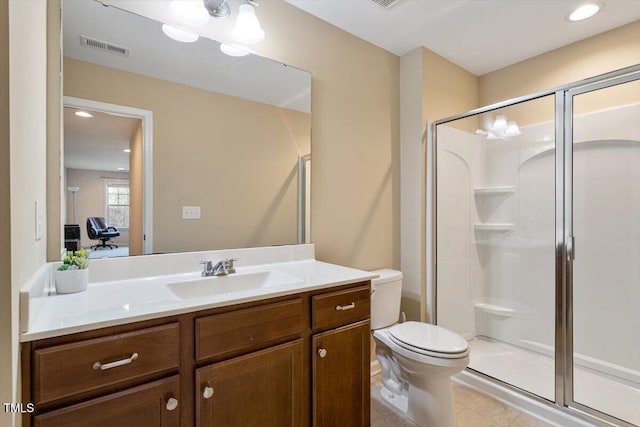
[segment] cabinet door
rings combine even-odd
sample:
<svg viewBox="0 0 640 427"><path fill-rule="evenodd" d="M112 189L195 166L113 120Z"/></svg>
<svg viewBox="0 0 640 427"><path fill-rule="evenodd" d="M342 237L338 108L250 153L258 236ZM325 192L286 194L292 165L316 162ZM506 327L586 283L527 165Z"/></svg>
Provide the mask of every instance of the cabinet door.
<svg viewBox="0 0 640 427"><path fill-rule="evenodd" d="M319 427L349 426L358 427L369 426L370 422L370 323L368 320L314 335L312 340L313 398L313 425Z"/></svg>
<svg viewBox="0 0 640 427"><path fill-rule="evenodd" d="M179 393L179 376L175 376L88 401L43 414L34 417L34 427L111 427L115 426L124 427L156 426L161 427L178 427L180 410Z"/></svg>
<svg viewBox="0 0 640 427"><path fill-rule="evenodd" d="M292 342L196 369L196 427L223 426L270 427L302 426L302 416L303 382L302 339Z"/></svg>

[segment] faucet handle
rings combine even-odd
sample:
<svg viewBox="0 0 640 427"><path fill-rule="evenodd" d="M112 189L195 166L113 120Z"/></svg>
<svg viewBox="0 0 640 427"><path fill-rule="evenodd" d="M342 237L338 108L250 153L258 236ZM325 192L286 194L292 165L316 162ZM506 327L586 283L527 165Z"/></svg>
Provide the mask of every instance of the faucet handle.
<svg viewBox="0 0 640 427"><path fill-rule="evenodd" d="M234 266L234 262L239 260L237 259L239 258L229 258L224 261L225 267L228 273L235 273L236 271Z"/></svg>
<svg viewBox="0 0 640 427"><path fill-rule="evenodd" d="M207 261L202 261L199 263L203 265L203 269L202 274L204 276L209 274L213 269L213 262L209 260Z"/></svg>

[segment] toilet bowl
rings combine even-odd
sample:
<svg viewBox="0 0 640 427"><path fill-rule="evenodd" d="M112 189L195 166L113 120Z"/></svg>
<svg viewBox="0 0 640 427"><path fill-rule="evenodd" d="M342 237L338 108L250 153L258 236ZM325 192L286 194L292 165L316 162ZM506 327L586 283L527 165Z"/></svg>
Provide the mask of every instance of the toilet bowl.
<svg viewBox="0 0 640 427"><path fill-rule="evenodd" d="M376 346L376 356L380 364L383 387L380 392L382 399L404 413L409 418L423 426L436 427L453 427L455 423L451 376L463 370L469 364L469 349L467 341L460 335L439 326L418 322L395 323L398 321L402 286L402 273L386 269L373 271L381 277L372 281L371 320L373 335Z"/></svg>

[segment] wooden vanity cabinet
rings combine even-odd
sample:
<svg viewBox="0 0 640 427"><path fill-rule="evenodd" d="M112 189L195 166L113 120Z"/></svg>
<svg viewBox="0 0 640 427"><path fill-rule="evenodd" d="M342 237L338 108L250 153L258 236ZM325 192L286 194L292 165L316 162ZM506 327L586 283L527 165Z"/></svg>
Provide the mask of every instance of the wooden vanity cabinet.
<svg viewBox="0 0 640 427"><path fill-rule="evenodd" d="M312 383L312 426L317 427L360 427L370 426L370 287L368 285L324 294L312 297L312 322L314 326L311 349Z"/></svg>
<svg viewBox="0 0 640 427"><path fill-rule="evenodd" d="M282 427L291 426L369 426L369 344L370 282L362 282L330 288L117 326L30 342L22 344L23 402L35 402L35 413L23 415L23 426L107 427L240 426Z"/></svg>

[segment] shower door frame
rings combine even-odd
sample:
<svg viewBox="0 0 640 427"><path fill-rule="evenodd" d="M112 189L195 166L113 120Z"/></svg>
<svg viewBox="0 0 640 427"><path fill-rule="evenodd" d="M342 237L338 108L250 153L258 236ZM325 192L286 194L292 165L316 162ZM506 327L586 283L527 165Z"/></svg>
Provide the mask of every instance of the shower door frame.
<svg viewBox="0 0 640 427"><path fill-rule="evenodd" d="M633 72L619 77L611 78L595 83L567 90L564 93L564 132L566 165L564 178L565 188L565 240L567 244L567 251L564 256L566 273L567 278L565 288L566 349L564 357L565 373L564 402L569 406L597 417L624 427L633 427L634 425L585 405L574 400L573 365L573 279L573 262L575 258L575 238L573 234L573 113L573 100L575 96L608 88L640 80L640 72Z"/></svg>
<svg viewBox="0 0 640 427"><path fill-rule="evenodd" d="M499 384L544 404L549 405L578 418L591 422L599 421L606 425L619 425L625 427L633 427L633 425L607 414L575 402L573 398L573 306L572 296L573 284L573 261L575 257L573 230L573 96L626 83L640 79L640 64L638 64L551 89L493 104L435 121L427 125L427 134L430 138L430 149L425 150L427 168L426 179L427 206L426 213L426 238L431 244L427 246L426 264L432 274L427 274L427 288L431 293L426 296L427 307L433 314L434 323L437 324L437 156L437 126L443 124L553 95L555 99L555 292L555 344L554 348L555 376L555 401L551 401L475 370L467 368L472 373L481 376L491 382Z"/></svg>

